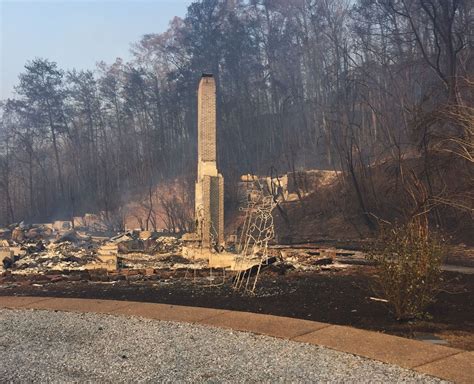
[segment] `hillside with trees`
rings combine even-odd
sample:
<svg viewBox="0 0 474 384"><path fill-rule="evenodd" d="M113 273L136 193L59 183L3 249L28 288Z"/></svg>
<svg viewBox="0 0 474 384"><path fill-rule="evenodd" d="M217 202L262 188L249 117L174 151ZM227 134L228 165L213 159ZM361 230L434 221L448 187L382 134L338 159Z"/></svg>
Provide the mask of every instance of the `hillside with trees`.
<svg viewBox="0 0 474 384"><path fill-rule="evenodd" d="M462 240L472 238L474 199L474 2L466 0L205 0L192 3L184 19L176 17L164 33L147 35L132 45L133 59L129 62L101 63L87 71L63 68L46 58L31 58L19 77L14 98L0 102L0 224L22 221L35 222L68 218L90 212L101 212L116 216L132 197L149 194L156 186L179 179L192 190L196 157L196 88L202 72L212 72L217 80L219 165L229 186L243 174L271 175L311 169L341 170L342 176L334 193L342 211L351 207L371 231L382 221L392 221L428 212L430 222Z"/></svg>

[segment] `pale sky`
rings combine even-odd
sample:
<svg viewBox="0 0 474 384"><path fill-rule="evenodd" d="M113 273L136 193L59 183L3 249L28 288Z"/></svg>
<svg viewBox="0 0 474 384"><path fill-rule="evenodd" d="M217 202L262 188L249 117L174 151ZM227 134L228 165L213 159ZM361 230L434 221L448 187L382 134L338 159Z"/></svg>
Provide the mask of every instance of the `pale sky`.
<svg viewBox="0 0 474 384"><path fill-rule="evenodd" d="M47 58L58 63L61 69L95 69L95 63L102 60L110 64L118 57L128 60L131 56L129 52L130 45L138 41L142 35L149 33L159 33L165 31L174 16L184 17L192 0L70 0L0 0L0 100L13 96L13 88L17 83L18 76L23 70L26 62L36 57Z"/></svg>

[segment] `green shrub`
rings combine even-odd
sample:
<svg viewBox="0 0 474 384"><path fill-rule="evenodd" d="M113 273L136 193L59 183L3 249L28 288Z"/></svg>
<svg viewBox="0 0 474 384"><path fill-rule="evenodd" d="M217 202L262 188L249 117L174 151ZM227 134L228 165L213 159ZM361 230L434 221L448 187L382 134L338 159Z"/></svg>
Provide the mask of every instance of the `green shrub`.
<svg viewBox="0 0 474 384"><path fill-rule="evenodd" d="M373 290L386 299L390 310L398 320L407 320L422 316L428 305L433 302L442 284L441 267L446 250L443 241L436 236L430 235L424 226L416 222L412 222L401 226L396 225L382 228L378 237L369 253L369 258L376 261L377 270L376 283Z"/></svg>

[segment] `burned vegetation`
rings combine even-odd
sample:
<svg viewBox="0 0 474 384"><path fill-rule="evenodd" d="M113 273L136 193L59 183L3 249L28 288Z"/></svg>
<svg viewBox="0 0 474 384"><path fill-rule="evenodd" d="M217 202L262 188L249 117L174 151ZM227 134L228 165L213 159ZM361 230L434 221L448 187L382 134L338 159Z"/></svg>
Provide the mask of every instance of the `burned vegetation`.
<svg viewBox="0 0 474 384"><path fill-rule="evenodd" d="M163 34L147 34L133 46L131 62L100 63L94 71L63 70L50 60L37 58L26 64L13 97L0 103L0 295L18 294L108 298L207 306L268 313L358 326L413 337L433 333L449 344L472 350L473 346L474 197L473 2L450 0L358 1L270 1L234 2L206 0L192 3L184 20L176 17Z"/></svg>

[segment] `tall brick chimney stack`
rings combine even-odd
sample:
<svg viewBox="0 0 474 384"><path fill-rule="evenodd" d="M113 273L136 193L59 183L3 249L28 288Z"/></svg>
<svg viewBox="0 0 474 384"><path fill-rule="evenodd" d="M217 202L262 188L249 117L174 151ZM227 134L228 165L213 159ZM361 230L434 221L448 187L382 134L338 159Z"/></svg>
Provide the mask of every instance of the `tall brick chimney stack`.
<svg viewBox="0 0 474 384"><path fill-rule="evenodd" d="M224 189L224 180L222 175L218 172L216 160L216 88L215 81L212 74L203 74L200 81L198 91L198 168L195 195L195 209L197 228L197 234L201 241L203 247L224 246L224 209L223 205Z"/></svg>

